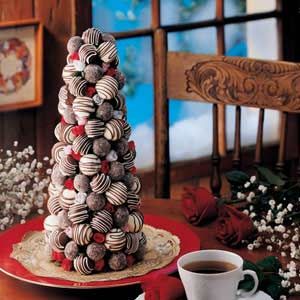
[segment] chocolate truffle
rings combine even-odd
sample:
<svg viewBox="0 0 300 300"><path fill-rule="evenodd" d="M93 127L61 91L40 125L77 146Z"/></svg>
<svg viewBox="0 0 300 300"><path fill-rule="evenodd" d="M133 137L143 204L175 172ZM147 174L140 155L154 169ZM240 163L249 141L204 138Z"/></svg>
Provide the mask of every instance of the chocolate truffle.
<svg viewBox="0 0 300 300"><path fill-rule="evenodd" d="M76 120L74 112L71 106L67 106L65 110L64 111L63 117L66 123L71 124L76 124Z"/></svg>
<svg viewBox="0 0 300 300"><path fill-rule="evenodd" d="M107 199L111 204L116 206L121 205L125 203L127 199L127 189L125 185L121 182L117 181L119 182L116 182L112 183L110 187L105 193Z"/></svg>
<svg viewBox="0 0 300 300"><path fill-rule="evenodd" d="M124 269L127 265L127 261L126 256L124 253L120 252L118 253L113 253L108 262L109 266L112 270L117 271Z"/></svg>
<svg viewBox="0 0 300 300"><path fill-rule="evenodd" d="M52 232L58 229L59 229L59 225L58 216L54 215L48 215L45 219L43 223L45 231Z"/></svg>
<svg viewBox="0 0 300 300"><path fill-rule="evenodd" d="M96 113L97 118L98 118L106 122L107 121L111 119L113 115L113 107L110 103L106 102L102 103L104 104L99 105L97 110Z"/></svg>
<svg viewBox="0 0 300 300"><path fill-rule="evenodd" d="M125 173L125 170L122 163L115 161L111 163L110 166L109 177L110 175L111 179L116 181L120 180L124 177Z"/></svg>
<svg viewBox="0 0 300 300"><path fill-rule="evenodd" d="M83 39L85 43L90 44L94 44L92 45L98 46L102 41L102 35L101 31L95 28L90 28L86 30L85 30L82 35L82 39Z"/></svg>
<svg viewBox="0 0 300 300"><path fill-rule="evenodd" d="M113 252L117 252L122 250L125 247L126 243L126 236L124 232L121 229L117 228L113 228L106 234L105 243L106 248L111 251Z"/></svg>
<svg viewBox="0 0 300 300"><path fill-rule="evenodd" d="M97 261L101 259L105 256L106 250L105 246L102 244L92 243L87 246L86 253L89 258L94 261Z"/></svg>
<svg viewBox="0 0 300 300"><path fill-rule="evenodd" d="M72 260L74 260L77 255L78 255L79 251L77 244L73 241L71 241L67 243L64 250L64 253L67 259Z"/></svg>
<svg viewBox="0 0 300 300"><path fill-rule="evenodd" d="M86 66L84 70L84 77L88 82L96 84L95 83L99 80L100 80L103 75L103 71L101 67L98 65L94 64L90 64Z"/></svg>
<svg viewBox="0 0 300 300"><path fill-rule="evenodd" d="M95 140L94 139L93 146L93 152L97 155L101 157L105 156L110 152L111 146L109 142L104 138L100 138Z"/></svg>
<svg viewBox="0 0 300 300"><path fill-rule="evenodd" d="M62 209L59 202L59 194L54 194L56 195L50 195L50 196L47 203L47 207L49 211L52 215L58 215L58 214Z"/></svg>
<svg viewBox="0 0 300 300"><path fill-rule="evenodd" d="M127 208L125 206L122 206L118 207L113 216L114 223L116 226L117 227L123 227L128 221L129 216L129 212Z"/></svg>
<svg viewBox="0 0 300 300"><path fill-rule="evenodd" d="M51 179L53 184L58 185L63 185L66 179L66 177L60 172L59 165L56 163L53 167L51 175Z"/></svg>
<svg viewBox="0 0 300 300"><path fill-rule="evenodd" d="M134 184L135 178L134 180L134 175L132 175L132 174L128 172L129 173L126 173L124 177L123 176L122 180L127 187L129 191L130 190L131 190Z"/></svg>
<svg viewBox="0 0 300 300"><path fill-rule="evenodd" d="M52 249L57 252L63 252L66 245L69 239L65 232L58 229L51 232L51 233L49 237L49 243Z"/></svg>
<svg viewBox="0 0 300 300"><path fill-rule="evenodd" d="M139 261L143 260L144 257L146 252L146 247L144 245L140 245L138 249L134 254L134 258L135 257L137 261Z"/></svg>
<svg viewBox="0 0 300 300"><path fill-rule="evenodd" d="M68 215L69 219L73 224L77 224L82 223L87 220L89 216L87 206L86 204L79 204L75 203L69 208Z"/></svg>
<svg viewBox="0 0 300 300"><path fill-rule="evenodd" d="M75 224L73 228L73 240L79 245L83 246L89 244L92 238L93 234L92 228L87 224Z"/></svg>
<svg viewBox="0 0 300 300"><path fill-rule="evenodd" d="M106 233L112 228L113 224L113 219L111 213L104 209L104 210L99 211L96 213L95 214L91 222L91 227L96 231L102 233Z"/></svg>
<svg viewBox="0 0 300 300"><path fill-rule="evenodd" d="M77 272L83 275L87 275L92 273L94 267L94 263L88 257L81 255L79 256L77 256L74 260L74 267Z"/></svg>
<svg viewBox="0 0 300 300"><path fill-rule="evenodd" d="M74 36L70 38L67 44L67 49L70 54L76 52L78 52L79 48L83 45L84 42L82 38L78 36Z"/></svg>
<svg viewBox="0 0 300 300"><path fill-rule="evenodd" d="M86 203L89 208L93 211L97 211L102 210L106 203L106 200L104 196L100 194L98 194L94 192L93 192L89 194L86 200Z"/></svg>
<svg viewBox="0 0 300 300"><path fill-rule="evenodd" d="M115 143L115 147L114 148L118 155L119 156L123 156L127 153L129 148L128 147L128 142L125 138L121 138L118 142Z"/></svg>
<svg viewBox="0 0 300 300"><path fill-rule="evenodd" d="M85 175L81 174L77 174L74 179L74 186L77 191L80 192L84 193L88 191L90 187L90 182L89 178Z"/></svg>

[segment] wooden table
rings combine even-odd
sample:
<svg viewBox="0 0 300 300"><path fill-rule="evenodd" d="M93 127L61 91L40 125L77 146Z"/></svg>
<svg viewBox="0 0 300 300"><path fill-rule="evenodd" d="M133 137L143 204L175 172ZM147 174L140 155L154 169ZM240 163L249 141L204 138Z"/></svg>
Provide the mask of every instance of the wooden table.
<svg viewBox="0 0 300 300"><path fill-rule="evenodd" d="M56 300L103 299L133 300L142 292L139 285L112 289L92 290L76 290L41 287L21 282L10 277L0 272L0 300L50 300L54 299ZM214 222L213 222L202 227L195 227L188 225L201 237L201 249L222 249L236 252L244 258L249 260L256 261L271 253L264 251L249 251L245 249L234 250L223 245L216 241L214 233ZM180 205L179 201L172 200L144 199L143 204L143 211L146 213L161 215L187 224L180 211ZM290 300L295 300L300 298L295 296L288 299Z"/></svg>

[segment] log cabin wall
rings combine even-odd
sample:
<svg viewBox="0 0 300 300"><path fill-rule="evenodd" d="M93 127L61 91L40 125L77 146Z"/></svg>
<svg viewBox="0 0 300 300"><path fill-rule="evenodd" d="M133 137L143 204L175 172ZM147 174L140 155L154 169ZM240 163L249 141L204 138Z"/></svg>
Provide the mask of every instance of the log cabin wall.
<svg viewBox="0 0 300 300"><path fill-rule="evenodd" d="M0 112L0 148L10 148L14 140L19 141L20 147L31 145L37 150L38 159L48 154L49 156L51 148L55 141L53 131L55 126L59 119L57 108L57 104L58 100L57 96L59 89L63 84L61 73L62 69L65 64L65 58L67 53L66 46L67 41L71 35L78 34L91 25L91 12L90 1L72 0L0 0L0 22L35 18L40 20L44 26L44 79L43 86L44 90L43 103L42 107L5 112Z"/></svg>

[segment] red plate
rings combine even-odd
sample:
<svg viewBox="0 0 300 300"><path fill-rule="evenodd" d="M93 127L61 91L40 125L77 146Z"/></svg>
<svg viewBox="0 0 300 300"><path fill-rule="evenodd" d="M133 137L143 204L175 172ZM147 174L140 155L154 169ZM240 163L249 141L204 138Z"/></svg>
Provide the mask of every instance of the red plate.
<svg viewBox="0 0 300 300"><path fill-rule="evenodd" d="M43 221L44 217L39 217L29 221L22 225L17 225L7 230L0 235L0 270L8 275L23 281L39 285L63 288L74 288L79 289L117 287L126 285L139 284L159 275L165 274L163 275L174 273L177 269L176 262L179 257L188 252L194 251L200 249L200 242L199 238L186 224L178 222L162 217L154 215L145 215L145 223L153 226L157 228L164 229L179 237L180 241L180 253L170 264L159 270L154 270L143 276L132 277L119 280L103 281L97 281L82 283L60 279L36 276L24 268L19 262L14 259L10 258L13 244L20 242L25 233L29 231L39 230L43 230Z"/></svg>

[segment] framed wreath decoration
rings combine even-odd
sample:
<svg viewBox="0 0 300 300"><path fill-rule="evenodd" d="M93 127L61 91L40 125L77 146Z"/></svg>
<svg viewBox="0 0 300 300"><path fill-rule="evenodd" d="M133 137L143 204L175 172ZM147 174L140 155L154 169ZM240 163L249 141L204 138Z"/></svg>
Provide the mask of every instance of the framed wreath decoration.
<svg viewBox="0 0 300 300"><path fill-rule="evenodd" d="M24 20L16 22L8 22L0 23L0 111L14 110L19 109L33 107L41 105L42 101L42 81L43 77L42 66L42 54L43 32L41 23L37 20Z"/></svg>

